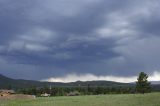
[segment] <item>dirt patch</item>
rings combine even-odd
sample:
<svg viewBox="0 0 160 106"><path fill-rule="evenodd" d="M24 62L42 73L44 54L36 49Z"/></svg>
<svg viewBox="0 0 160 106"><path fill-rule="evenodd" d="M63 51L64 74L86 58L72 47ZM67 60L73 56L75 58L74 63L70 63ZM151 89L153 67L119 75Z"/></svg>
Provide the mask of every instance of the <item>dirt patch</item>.
<svg viewBox="0 0 160 106"><path fill-rule="evenodd" d="M0 95L0 99L5 100L10 100L23 99L35 99L35 96L31 95L18 94L15 94L11 95L3 96L1 97Z"/></svg>

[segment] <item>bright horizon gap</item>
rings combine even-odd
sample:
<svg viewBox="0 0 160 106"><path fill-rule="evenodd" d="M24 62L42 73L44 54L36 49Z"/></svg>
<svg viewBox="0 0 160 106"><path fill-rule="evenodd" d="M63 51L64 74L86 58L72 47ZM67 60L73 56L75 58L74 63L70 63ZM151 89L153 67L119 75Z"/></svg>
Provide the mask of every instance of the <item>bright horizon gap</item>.
<svg viewBox="0 0 160 106"><path fill-rule="evenodd" d="M96 81L100 80L111 81L118 82L127 83L134 82L136 81L138 76L126 77L121 77L109 75L103 76L97 76L93 74L90 73L86 74L80 74L73 73L69 74L65 75L67 76L57 77L53 77L46 79L41 80L41 81L54 82L61 82L66 83L70 82L83 81ZM160 76L160 72L156 71L152 74L150 76L149 74L148 81L160 81L160 77L158 76Z"/></svg>

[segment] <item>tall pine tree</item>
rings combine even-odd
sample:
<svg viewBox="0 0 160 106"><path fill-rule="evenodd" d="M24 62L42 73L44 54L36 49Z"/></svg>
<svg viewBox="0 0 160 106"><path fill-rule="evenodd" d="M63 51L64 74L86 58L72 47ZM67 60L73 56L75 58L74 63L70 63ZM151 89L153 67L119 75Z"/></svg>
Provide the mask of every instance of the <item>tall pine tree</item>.
<svg viewBox="0 0 160 106"><path fill-rule="evenodd" d="M137 79L136 86L136 91L139 93L144 93L142 94L146 93L151 92L151 89L150 84L147 79L148 79L148 75L146 73L142 72L141 72L138 77Z"/></svg>

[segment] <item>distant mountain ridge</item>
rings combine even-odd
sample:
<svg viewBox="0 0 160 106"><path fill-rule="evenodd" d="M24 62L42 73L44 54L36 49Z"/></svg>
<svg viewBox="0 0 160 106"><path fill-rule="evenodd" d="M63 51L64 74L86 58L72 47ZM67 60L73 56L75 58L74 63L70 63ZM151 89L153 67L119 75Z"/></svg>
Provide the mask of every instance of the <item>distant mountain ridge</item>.
<svg viewBox="0 0 160 106"><path fill-rule="evenodd" d="M81 87L79 86L84 87L90 86L95 87L99 86L102 87L121 87L119 86L123 87L128 86L126 87L131 86L129 87L134 86L135 86L135 83L124 83L109 81L82 81L84 82L80 81L67 83L57 82L46 82L34 81L30 80L16 79L9 78L5 76L0 74L0 89L7 89L11 88L14 89L29 88L34 86L35 87L43 87L47 86L50 87L48 86L57 87ZM160 83L158 82L154 82L154 84L159 84L160 86Z"/></svg>
<svg viewBox="0 0 160 106"><path fill-rule="evenodd" d="M125 86L132 85L134 84L127 83L123 83L108 81L86 81L84 82L80 81L67 83L57 82L46 82L34 81L30 80L16 79L12 79L7 77L0 74L0 89L5 88L9 88L9 87L17 89L18 88L26 88L34 86L37 87L51 86L54 87L71 87L86 86L96 86L94 87L99 86L105 86L109 87L118 86Z"/></svg>
<svg viewBox="0 0 160 106"><path fill-rule="evenodd" d="M151 84L160 84L160 81L151 81Z"/></svg>

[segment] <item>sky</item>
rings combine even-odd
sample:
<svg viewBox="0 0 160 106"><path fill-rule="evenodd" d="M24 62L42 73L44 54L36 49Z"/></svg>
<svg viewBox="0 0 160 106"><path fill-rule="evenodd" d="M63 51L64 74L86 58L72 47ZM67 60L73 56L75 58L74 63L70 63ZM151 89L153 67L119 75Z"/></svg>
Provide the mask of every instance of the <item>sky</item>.
<svg viewBox="0 0 160 106"><path fill-rule="evenodd" d="M122 82L131 82L136 80L138 74L142 71L150 75L149 80L160 81L160 12L159 14L160 7L160 0L0 0L0 73L9 77L19 79L25 79L47 81L70 82L80 80L84 81L93 80L108 80Z"/></svg>

